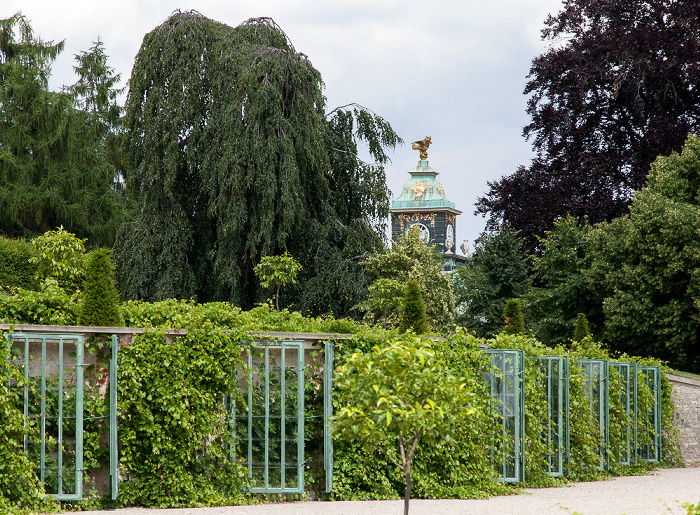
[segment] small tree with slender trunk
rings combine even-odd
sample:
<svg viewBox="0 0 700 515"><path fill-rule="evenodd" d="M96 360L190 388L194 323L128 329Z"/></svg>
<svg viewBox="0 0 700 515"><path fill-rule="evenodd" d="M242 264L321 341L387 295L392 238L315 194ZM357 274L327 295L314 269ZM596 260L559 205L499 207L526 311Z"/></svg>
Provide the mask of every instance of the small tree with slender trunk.
<svg viewBox="0 0 700 515"><path fill-rule="evenodd" d="M473 413L474 409L469 407L475 395L466 389L466 381L452 373L442 357L433 349L431 341L408 333L382 347L375 347L370 353L354 353L336 372L336 386L342 406L334 417L334 432L348 438L360 438L364 445L380 450L404 473L406 484L404 499L404 514L408 515L411 490L411 462L420 442L440 440L445 444L451 443L457 420Z"/></svg>
<svg viewBox="0 0 700 515"><path fill-rule="evenodd" d="M296 278L297 274L302 268L301 264L285 251L284 254L277 256L268 256L262 257L260 262L254 269L255 274L259 278L261 287L266 288L276 286L275 300L276 310L279 311L279 294L281 286L296 283Z"/></svg>

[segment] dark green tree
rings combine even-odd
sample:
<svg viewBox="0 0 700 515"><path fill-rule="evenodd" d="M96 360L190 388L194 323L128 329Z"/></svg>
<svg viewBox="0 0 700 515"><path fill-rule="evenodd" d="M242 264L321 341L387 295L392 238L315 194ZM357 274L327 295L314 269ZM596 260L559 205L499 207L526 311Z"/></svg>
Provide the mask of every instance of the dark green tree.
<svg viewBox="0 0 700 515"><path fill-rule="evenodd" d="M99 141L92 135L86 114L74 108L72 95L66 92L50 92L48 88L51 64L63 48L63 43L45 42L35 36L27 19L19 13L7 19L0 20L0 137L0 232L12 237L37 235L62 225L69 231L96 244L111 244L122 219L122 206L113 187L115 182L114 169L106 162L104 149Z"/></svg>
<svg viewBox="0 0 700 515"><path fill-rule="evenodd" d="M591 256L591 280L602 291L605 322L603 337L612 349L633 355L652 356L669 361L673 367L700 372L700 353L697 348L700 337L700 226L700 138L690 135L681 154L673 153L667 157L660 157L652 164L647 187L635 193L629 214L610 223L598 224L589 239Z"/></svg>
<svg viewBox="0 0 700 515"><path fill-rule="evenodd" d="M539 340L550 346L562 345L566 344L579 313L584 313L591 322L594 331L600 332L603 326L602 307L602 293L590 276L590 256L588 239L591 229L586 220L580 221L571 215L554 221L554 230L545 232L545 236L539 240L540 254L532 257L532 267L536 286L523 298L529 324Z"/></svg>
<svg viewBox="0 0 700 515"><path fill-rule="evenodd" d="M505 309L503 314L504 326L504 332L511 335L524 334L525 330L524 319L521 304L519 299L509 299L506 303Z"/></svg>
<svg viewBox="0 0 700 515"><path fill-rule="evenodd" d="M586 338L591 337L588 321L584 313L578 313L574 327L573 338L571 339L575 342L579 342Z"/></svg>
<svg viewBox="0 0 700 515"><path fill-rule="evenodd" d="M110 258L110 252L102 247L90 252L87 263L85 274L83 299L80 308L78 323L83 326L115 327L123 324L119 303L119 296L115 286L113 274L114 268Z"/></svg>
<svg viewBox="0 0 700 515"><path fill-rule="evenodd" d="M304 266L296 288L285 288L282 301L313 313L330 312L342 316L360 301L370 282L357 263L358 256L381 247L389 202L383 166L388 160L385 151L401 141L385 120L360 106L345 106L326 113L322 77L304 54L298 53L282 30L269 18L252 19L235 28L211 20L196 12L177 12L145 37L132 70L124 123L124 151L129 157L126 176L127 193L137 206L134 221L124 226L115 248L120 284L126 298L162 299L169 297L228 300L247 308L263 296L252 271L263 256L289 251ZM376 164L365 164L357 156L359 140L365 141Z"/></svg>
<svg viewBox="0 0 700 515"><path fill-rule="evenodd" d="M483 233L477 242L473 254L465 267L458 269L452 278L458 313L457 322L480 337L492 337L502 329L503 320L502 316L508 299L522 297L528 290L531 284L527 256L522 249L522 240L516 231L503 229L493 232Z"/></svg>
<svg viewBox="0 0 700 515"><path fill-rule="evenodd" d="M425 307L420 288L416 280L409 280L406 285L405 294L402 305L399 326L400 331L405 332L410 329L417 334L425 334L428 330Z"/></svg>

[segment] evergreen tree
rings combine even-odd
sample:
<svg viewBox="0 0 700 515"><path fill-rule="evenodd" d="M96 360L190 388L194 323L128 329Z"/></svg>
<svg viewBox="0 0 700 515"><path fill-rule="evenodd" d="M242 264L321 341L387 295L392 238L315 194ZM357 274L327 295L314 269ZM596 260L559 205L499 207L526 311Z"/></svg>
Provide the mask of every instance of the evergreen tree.
<svg viewBox="0 0 700 515"><path fill-rule="evenodd" d="M0 141L0 232L12 237L40 234L59 226L96 244L111 244L122 219L122 205L113 187L115 182L114 169L107 164L104 150L92 135L85 114L74 108L72 95L65 92L56 93L48 90L51 63L63 49L63 43L44 42L35 36L26 18L19 13L0 22Z"/></svg>
<svg viewBox="0 0 700 515"><path fill-rule="evenodd" d="M506 303L506 305L503 316L504 322L504 333L513 335L522 334L525 332L524 319L522 311L521 304L519 299L509 299Z"/></svg>
<svg viewBox="0 0 700 515"><path fill-rule="evenodd" d="M457 322L480 337L494 337L502 328L502 316L508 299L522 297L528 290L531 284L527 256L522 249L523 241L518 232L503 228L496 231L482 234L478 240L471 258L465 267L458 269L452 277L459 316Z"/></svg>
<svg viewBox="0 0 700 515"><path fill-rule="evenodd" d="M84 326L90 326L113 327L122 325L123 321L119 305L119 296L115 286L113 275L114 270L109 251L103 248L99 248L90 253L86 267L83 298L80 309L78 324Z"/></svg>
<svg viewBox="0 0 700 515"><path fill-rule="evenodd" d="M584 313L578 313L577 316L574 328L574 331L572 340L575 342L580 342L585 338L589 338L591 335L587 318Z"/></svg>
<svg viewBox="0 0 700 515"><path fill-rule="evenodd" d="M135 221L124 226L114 250L124 297L156 300L171 297L231 301L248 308L263 295L253 271L262 257L289 251L303 266L296 288L285 288L281 302L315 313L345 314L362 299L370 282L356 258L381 247L389 204L384 168L388 158L385 151L401 141L384 119L354 104L326 112L322 78L304 54L298 53L282 30L269 18L251 19L235 28L213 21L195 12L178 12L144 37L131 74L124 123L124 150L129 159L126 177L127 194L136 204ZM374 164L363 163L357 156L359 139L367 143Z"/></svg>
<svg viewBox="0 0 700 515"><path fill-rule="evenodd" d="M410 329L417 334L425 334L428 330L425 308L420 288L416 280L409 280L406 285L406 290L402 306L401 316L399 326L400 331L405 332Z"/></svg>

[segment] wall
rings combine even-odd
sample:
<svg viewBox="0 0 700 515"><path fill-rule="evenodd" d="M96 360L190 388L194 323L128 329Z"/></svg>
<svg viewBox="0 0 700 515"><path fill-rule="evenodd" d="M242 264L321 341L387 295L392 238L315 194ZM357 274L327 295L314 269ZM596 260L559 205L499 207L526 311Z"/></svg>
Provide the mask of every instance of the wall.
<svg viewBox="0 0 700 515"><path fill-rule="evenodd" d="M681 455L686 466L700 466L700 381L668 374L667 376L673 388L672 400L676 409L675 421L679 431L679 440Z"/></svg>

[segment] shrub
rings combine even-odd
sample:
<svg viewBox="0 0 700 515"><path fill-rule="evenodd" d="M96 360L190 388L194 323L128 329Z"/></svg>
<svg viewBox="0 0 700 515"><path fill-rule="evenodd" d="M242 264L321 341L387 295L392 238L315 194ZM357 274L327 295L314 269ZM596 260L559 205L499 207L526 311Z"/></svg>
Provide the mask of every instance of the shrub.
<svg viewBox="0 0 700 515"><path fill-rule="evenodd" d="M105 249L97 249L89 254L85 273L84 288L84 295L81 305L78 321L79 325L110 327L121 326L123 322L119 306L119 298L113 279L114 268L111 262L109 251Z"/></svg>
<svg viewBox="0 0 700 515"><path fill-rule="evenodd" d="M24 240L16 240L0 237L0 288L20 288L31 290L38 288L37 273L37 265L30 261L35 254L34 248L31 244Z"/></svg>
<svg viewBox="0 0 700 515"><path fill-rule="evenodd" d="M399 328L402 333L410 329L417 334L423 334L427 332L428 328L426 318L425 306L422 297L419 285L416 280L409 280L406 286L406 291L402 306L402 310Z"/></svg>
<svg viewBox="0 0 700 515"><path fill-rule="evenodd" d="M525 332L524 321L521 305L519 299L509 299L506 304L503 316L505 324L504 331L507 334L515 335L516 334L522 334Z"/></svg>

